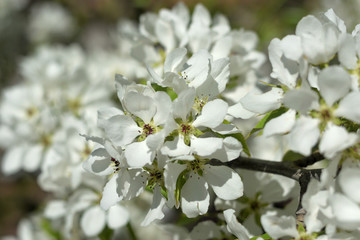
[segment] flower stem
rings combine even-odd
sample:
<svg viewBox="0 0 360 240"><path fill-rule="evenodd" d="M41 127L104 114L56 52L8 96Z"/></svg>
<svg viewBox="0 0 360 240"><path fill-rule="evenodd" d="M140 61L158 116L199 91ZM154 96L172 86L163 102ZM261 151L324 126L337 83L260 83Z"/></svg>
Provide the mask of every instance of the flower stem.
<svg viewBox="0 0 360 240"><path fill-rule="evenodd" d="M127 227L128 233L129 231L130 239L133 240L137 240L137 237L132 226L130 222L128 222Z"/></svg>

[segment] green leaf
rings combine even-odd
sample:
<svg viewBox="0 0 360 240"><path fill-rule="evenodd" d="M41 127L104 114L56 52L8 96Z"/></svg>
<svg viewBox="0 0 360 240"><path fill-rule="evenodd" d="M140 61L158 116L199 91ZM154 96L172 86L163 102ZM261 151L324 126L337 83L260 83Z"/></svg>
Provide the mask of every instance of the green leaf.
<svg viewBox="0 0 360 240"><path fill-rule="evenodd" d="M45 232L50 236L55 239L57 240L61 240L62 238L61 233L55 230L54 230L52 226L51 227L51 222L48 220L44 218L43 218L41 222L41 226L44 231Z"/></svg>
<svg viewBox="0 0 360 240"><path fill-rule="evenodd" d="M186 179L185 175L187 174L188 170L189 169L184 169L179 175L176 182L175 197L176 203L176 207L180 206L180 200L181 194L181 190L186 181Z"/></svg>
<svg viewBox="0 0 360 240"><path fill-rule="evenodd" d="M171 88L167 88L166 93L167 91L167 93L170 97L172 101L176 99L178 97L175 91Z"/></svg>
<svg viewBox="0 0 360 240"><path fill-rule="evenodd" d="M260 237L265 240L275 240L273 239L266 233L265 234L257 236L251 238L250 240L255 240L259 238Z"/></svg>
<svg viewBox="0 0 360 240"><path fill-rule="evenodd" d="M202 216L198 216L194 218L190 218L186 217L186 215L182 213L180 216L180 217L176 223L177 226L185 226L194 225L199 222L199 218L200 220Z"/></svg>
<svg viewBox="0 0 360 240"><path fill-rule="evenodd" d="M284 156L283 155L282 161L288 161L290 162L298 160L304 158L305 156L299 153L294 152L289 150L289 152L288 150Z"/></svg>
<svg viewBox="0 0 360 240"><path fill-rule="evenodd" d="M111 239L113 234L113 230L111 229L110 229L107 225L99 235L99 238L102 240L106 240Z"/></svg>
<svg viewBox="0 0 360 240"><path fill-rule="evenodd" d="M171 99L172 101L177 98L177 95L172 88L168 87L163 87L155 83L151 83L151 85L155 91L162 91L167 93Z"/></svg>
<svg viewBox="0 0 360 240"><path fill-rule="evenodd" d="M265 127L266 123L270 121L272 119L277 117L281 115L287 111L287 108L283 107L279 107L281 108L272 111L266 114L258 123L252 130L247 137L247 138L257 131L261 130Z"/></svg>
<svg viewBox="0 0 360 240"><path fill-rule="evenodd" d="M162 186L161 189L161 193L165 199L166 198L168 201L168 193L166 188Z"/></svg>
<svg viewBox="0 0 360 240"><path fill-rule="evenodd" d="M246 141L245 137L240 133L237 133L233 134L229 134L224 136L230 136L235 138L242 144L243 150L250 158L251 156L251 154L247 144Z"/></svg>

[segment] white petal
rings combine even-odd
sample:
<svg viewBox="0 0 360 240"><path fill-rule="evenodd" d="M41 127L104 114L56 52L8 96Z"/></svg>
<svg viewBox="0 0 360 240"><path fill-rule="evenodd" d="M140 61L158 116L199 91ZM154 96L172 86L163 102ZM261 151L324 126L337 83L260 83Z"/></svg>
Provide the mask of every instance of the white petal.
<svg viewBox="0 0 360 240"><path fill-rule="evenodd" d="M44 152L44 146L40 144L35 145L31 146L30 146L25 153L26 154L22 157L24 158L23 160L24 170L32 172L38 170L42 161Z"/></svg>
<svg viewBox="0 0 360 240"><path fill-rule="evenodd" d="M227 209L229 210L225 210L224 213L225 220L227 224L227 230L233 234L239 239L244 240L248 240L250 239L250 235L247 230L242 224L238 222L235 215L234 216L235 210L231 209Z"/></svg>
<svg viewBox="0 0 360 240"><path fill-rule="evenodd" d="M268 48L269 54L269 59L271 63L272 67L272 71L271 76L274 78L278 79L280 82L284 84L290 88L294 88L296 85L296 80L298 75L297 71L292 71L295 65L290 63L294 63L295 62L288 60L290 59L283 58L283 52L281 44L281 42L279 39L275 38L270 43Z"/></svg>
<svg viewBox="0 0 360 240"><path fill-rule="evenodd" d="M164 92L156 92L154 98L157 110L153 120L156 125L160 125L165 123L169 117L172 110L172 103L170 98L169 95Z"/></svg>
<svg viewBox="0 0 360 240"><path fill-rule="evenodd" d="M211 18L210 14L206 8L200 3L196 5L192 16L192 21L195 22L200 22L205 26L209 26L211 22Z"/></svg>
<svg viewBox="0 0 360 240"><path fill-rule="evenodd" d="M208 185L203 178L196 174L191 173L188 179L183 186L181 190L181 207L184 214L189 218L193 218L199 215L204 215L208 210L210 198L208 191Z"/></svg>
<svg viewBox="0 0 360 240"><path fill-rule="evenodd" d="M320 142L319 147L320 152L324 154L326 158L330 159L334 157L337 153L353 145L357 142L358 138L358 136L354 133L348 133L344 127L337 126L332 124L328 124L327 128L323 134L322 138Z"/></svg>
<svg viewBox="0 0 360 240"><path fill-rule="evenodd" d="M144 190L146 186L147 182L147 177L145 173L144 172L137 169L127 169L129 170L124 170L123 176L124 174L125 178L121 178L121 181L118 181L118 194L119 192L119 186L124 186L124 190L123 194L124 196L124 200L129 200L140 195Z"/></svg>
<svg viewBox="0 0 360 240"><path fill-rule="evenodd" d="M118 116L111 117L106 123L105 128L105 132L106 134L112 142L118 146L123 146L130 143L139 135L140 135L142 129L138 126L130 116L120 115L116 115Z"/></svg>
<svg viewBox="0 0 360 240"><path fill-rule="evenodd" d="M167 53L168 52L170 51L175 47L176 43L175 34L173 29L169 22L166 21L160 18L155 22L155 32L158 40L165 49Z"/></svg>
<svg viewBox="0 0 360 240"><path fill-rule="evenodd" d="M156 107L153 99L148 96L145 96L142 94L134 92L130 92L124 96L124 103L126 108L128 111L142 119L145 123L149 123L155 114L156 112Z"/></svg>
<svg viewBox="0 0 360 240"><path fill-rule="evenodd" d="M215 43L211 50L211 53L215 60L216 59L217 59L229 56L232 46L232 40L231 36L226 36L215 42Z"/></svg>
<svg viewBox="0 0 360 240"><path fill-rule="evenodd" d="M81 218L80 224L83 231L87 237L92 237L97 235L102 231L105 226L106 220L105 212L98 206L94 206L89 209L85 211L85 212Z"/></svg>
<svg viewBox="0 0 360 240"><path fill-rule="evenodd" d="M217 88L219 93L223 92L224 91L229 79L230 73L229 65L230 63L228 58L222 58L213 62L211 66L211 75L215 80L217 84Z"/></svg>
<svg viewBox="0 0 360 240"><path fill-rule="evenodd" d="M223 142L223 147L224 145L227 156L227 160L230 161L238 157L240 157L239 156L243 149L242 144L236 139L232 137L226 137Z"/></svg>
<svg viewBox="0 0 360 240"><path fill-rule="evenodd" d="M337 26L342 33L347 33L346 26L343 20L342 20L337 16L332 8L328 10L323 14L327 17L327 18Z"/></svg>
<svg viewBox="0 0 360 240"><path fill-rule="evenodd" d="M220 94L220 90L219 89L220 87L218 82L209 74L204 82L200 84L196 87L196 95L199 96L209 96L209 100L211 100L215 98Z"/></svg>
<svg viewBox="0 0 360 240"><path fill-rule="evenodd" d="M160 220L165 216L163 210L164 205L165 207L166 199L162 196L161 191L161 187L157 186L156 186L153 193L153 202L150 209L145 217L145 219L141 222L141 226L147 226L155 220Z"/></svg>
<svg viewBox="0 0 360 240"><path fill-rule="evenodd" d="M311 109L317 109L319 105L318 100L319 98L317 94L313 91L308 89L302 89L297 89L291 90L285 93L283 101L284 105L292 109L294 109L298 111L303 114L307 114Z"/></svg>
<svg viewBox="0 0 360 240"><path fill-rule="evenodd" d="M179 73L167 72L164 75L164 79L163 84L166 86L173 88L174 91L179 95L180 93L188 88L188 86L184 79L177 74Z"/></svg>
<svg viewBox="0 0 360 240"><path fill-rule="evenodd" d="M201 115L197 117L195 121L193 122L193 126L197 127L202 126L212 128L216 127L222 123L224 119L227 112L228 106L228 104L224 101L220 99L215 99L205 104L201 112Z"/></svg>
<svg viewBox="0 0 360 240"><path fill-rule="evenodd" d="M112 172L112 168L110 165L111 161L111 157L110 156L104 148L98 148L94 150L85 162L83 162L83 168L88 171L95 174L102 175L108 175Z"/></svg>
<svg viewBox="0 0 360 240"><path fill-rule="evenodd" d="M165 132L163 131L161 131L154 134L147 136L146 140L146 144L150 151L155 151L159 150L162 146L165 138Z"/></svg>
<svg viewBox="0 0 360 240"><path fill-rule="evenodd" d="M164 83L163 85L163 80L154 70L150 65L146 64L146 67L148 72L151 77L152 81L159 85L165 87ZM120 101L122 100L119 96ZM118 92L118 96L120 95Z"/></svg>
<svg viewBox="0 0 360 240"><path fill-rule="evenodd" d="M176 72L179 66L183 64L187 53L187 49L185 48L176 48L168 54L165 60L164 65L164 73L169 72Z"/></svg>
<svg viewBox="0 0 360 240"><path fill-rule="evenodd" d="M164 145L161 150L161 153L165 155L172 156L170 157L185 155L189 154L191 148L184 143L184 139L182 135L181 135L177 137L172 141L168 141L164 143Z"/></svg>
<svg viewBox="0 0 360 240"><path fill-rule="evenodd" d="M122 161L122 149L121 147L115 148L111 143L111 142L106 140L104 144L104 146L108 154L112 157L117 160L121 163Z"/></svg>
<svg viewBox="0 0 360 240"><path fill-rule="evenodd" d="M49 202L48 203L45 208L44 212L44 216L51 219L56 219L61 217L65 215L66 213L66 206L64 201L62 200L53 200Z"/></svg>
<svg viewBox="0 0 360 240"><path fill-rule="evenodd" d="M305 57L310 61L308 62L315 64L319 64L328 62L336 51L337 40L336 37L332 34L331 30L326 29L316 17L310 15L301 19L296 28L296 35L300 36ZM328 39L325 38L328 37Z"/></svg>
<svg viewBox="0 0 360 240"><path fill-rule="evenodd" d="M219 160L223 162L231 161L239 156L243 149L241 143L236 139L232 137L225 137L227 138L223 139L223 147L211 155L211 157Z"/></svg>
<svg viewBox="0 0 360 240"><path fill-rule="evenodd" d="M303 53L301 46L301 40L299 36L293 35L288 35L282 39L280 45L285 57L291 60L296 61L297 61L302 57Z"/></svg>
<svg viewBox="0 0 360 240"><path fill-rule="evenodd" d="M355 69L357 65L357 59L356 52L355 39L350 35L352 34L346 34L342 39L338 55L340 63L348 69Z"/></svg>
<svg viewBox="0 0 360 240"><path fill-rule="evenodd" d="M187 81L190 81L189 84L190 87L194 87L196 88L203 84L204 82L207 78L208 77L210 68L209 63L212 56L206 50L202 49L195 53L186 63L190 66L184 70L183 69L182 76L187 76Z"/></svg>
<svg viewBox="0 0 360 240"><path fill-rule="evenodd" d="M105 128L106 123L106 119L107 120L114 116L119 115L124 115L124 114L120 109L113 107L105 107L103 108L98 110L98 126L102 128Z"/></svg>
<svg viewBox="0 0 360 240"><path fill-rule="evenodd" d="M213 131L223 135L229 134L233 134L241 132L240 131L235 125L231 124L223 124L225 123L221 124L215 128L212 129Z"/></svg>
<svg viewBox="0 0 360 240"><path fill-rule="evenodd" d="M335 111L335 115L344 117L357 123L360 123L360 93L358 92L351 92L344 97L339 104L338 108Z"/></svg>
<svg viewBox="0 0 360 240"><path fill-rule="evenodd" d="M24 240L36 240L34 236L34 229L33 231L34 226L33 226L31 221L27 219L22 219L19 224L17 231L18 238L15 238L15 240L19 240L17 239Z"/></svg>
<svg viewBox="0 0 360 240"><path fill-rule="evenodd" d="M310 155L312 147L318 142L318 139L320 135L320 131L318 127L319 121L320 120L301 116L296 122L294 127L291 132L289 136L289 148L294 151L302 154L306 156Z"/></svg>
<svg viewBox="0 0 360 240"><path fill-rule="evenodd" d="M351 79L349 74L342 68L338 66L332 66L327 68L326 68L320 72L318 82L320 90L321 95L325 100L328 106L332 106L335 102L345 96L349 92L351 85Z"/></svg>
<svg viewBox="0 0 360 240"><path fill-rule="evenodd" d="M107 216L107 221L108 227L112 229L116 229L126 225L130 218L130 215L127 209L124 207L120 205L117 204L109 208Z"/></svg>
<svg viewBox="0 0 360 240"><path fill-rule="evenodd" d="M195 97L195 89L193 88L188 88L180 93L173 103L173 110L174 118L180 118L184 121L186 121L186 117L187 115L190 111L194 103Z"/></svg>
<svg viewBox="0 0 360 240"><path fill-rule="evenodd" d="M175 199L175 195L174 195L176 187L176 184L179 174L187 168L185 167L187 166L176 163L169 162L165 165L164 176L165 181L165 186L168 191L168 201L167 205L171 208L172 207L176 204ZM177 208L180 206L176 206Z"/></svg>
<svg viewBox="0 0 360 240"><path fill-rule="evenodd" d="M85 138L87 142L88 141L91 141L95 143L97 143L101 145L105 144L104 143L104 139L100 137L86 135L84 134L78 134L81 136Z"/></svg>
<svg viewBox="0 0 360 240"><path fill-rule="evenodd" d="M257 113L265 113L272 110L279 108L281 105L281 101L283 94L283 90L282 90L278 88L272 88L271 90L265 93L259 94L255 94L251 92L244 96L240 101L242 103L243 107L250 111Z"/></svg>
<svg viewBox="0 0 360 240"><path fill-rule="evenodd" d="M146 141L141 141L143 142L135 142L130 144L126 146L125 153L125 157L128 164L131 167L141 168L147 164L151 164L154 157L154 154L147 145Z"/></svg>
<svg viewBox="0 0 360 240"><path fill-rule="evenodd" d="M117 92L117 96L121 103L123 102L123 100L124 96L127 91L128 87L132 85L135 85L135 82L131 80L128 80L127 78L120 74L115 74L115 85Z"/></svg>
<svg viewBox="0 0 360 240"><path fill-rule="evenodd" d="M138 45L132 47L131 50L131 56L141 63L145 64L149 62L153 62L160 61L161 59L161 57L154 47L149 45L138 44Z"/></svg>
<svg viewBox="0 0 360 240"><path fill-rule="evenodd" d="M114 174L111 178L106 184L103 190L101 202L100 200L100 206L105 210L109 209L110 207L114 205L122 199L122 196L119 196L117 192L117 184L118 174Z"/></svg>
<svg viewBox="0 0 360 240"><path fill-rule="evenodd" d="M296 111L291 109L286 112L278 117L272 119L267 123L266 124L264 128L263 135L267 137L277 134L284 134L290 131L294 125L295 121Z"/></svg>
<svg viewBox="0 0 360 240"><path fill-rule="evenodd" d="M204 173L203 177L212 188L217 196L222 199L227 200L233 200L238 198L243 195L243 184L241 179L239 175L234 171L230 168L225 166L214 166L206 165L204 169Z"/></svg>
<svg viewBox="0 0 360 240"><path fill-rule="evenodd" d="M255 114L254 112L249 111L243 107L241 103L240 102L233 105L228 108L228 114L236 118L247 119L251 118L256 115Z"/></svg>
<svg viewBox="0 0 360 240"><path fill-rule="evenodd" d="M360 193L359 189L360 183L360 169L354 168L343 168L340 173L338 178L339 182L339 184L343 192L354 201L358 203L360 203Z"/></svg>
<svg viewBox="0 0 360 240"><path fill-rule="evenodd" d="M191 140L191 149L193 149L194 153L195 153L200 156L208 156L215 152L216 150L221 149L223 144L223 140L220 138L211 137L205 138L200 138L192 137Z"/></svg>
<svg viewBox="0 0 360 240"><path fill-rule="evenodd" d="M272 212L268 212L261 217L261 223L265 231L266 232L273 238L278 239L282 237L289 236L297 238L299 234L296 228L296 222L294 217L290 216L282 216L280 217L276 216L276 212L274 211L270 211Z"/></svg>
<svg viewBox="0 0 360 240"><path fill-rule="evenodd" d="M359 205L355 203L348 198L341 194L337 193L334 194L334 195L329 198L333 211L335 218L337 221L337 225L345 230L354 230L358 228L360 224L360 210Z"/></svg>
<svg viewBox="0 0 360 240"><path fill-rule="evenodd" d="M2 172L7 175L13 174L20 170L22 166L24 146L16 146L12 148L11 148L5 152L5 154L2 161Z"/></svg>

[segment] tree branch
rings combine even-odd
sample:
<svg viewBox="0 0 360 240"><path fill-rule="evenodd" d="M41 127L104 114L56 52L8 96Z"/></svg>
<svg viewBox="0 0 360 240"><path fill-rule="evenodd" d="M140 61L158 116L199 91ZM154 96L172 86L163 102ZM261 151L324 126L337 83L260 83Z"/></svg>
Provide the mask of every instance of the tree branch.
<svg viewBox="0 0 360 240"><path fill-rule="evenodd" d="M315 153L307 157L303 158L293 162L278 162L253 158L249 158L240 156L232 161L226 162L222 162L216 159L212 159L210 162L211 165L222 165L227 166L233 169L237 168L263 172L275 174L287 177L292 179L298 182L300 186L300 192L298 208L297 207L296 216L297 224L303 224L303 220L306 213L305 209L303 209L301 202L302 202L302 198L306 191L309 183L312 178L320 180L320 177L322 169L306 169L302 168L312 164L325 158L319 153Z"/></svg>
<svg viewBox="0 0 360 240"><path fill-rule="evenodd" d="M272 161L253 158L249 158L240 156L232 161L226 162L222 162L216 159L212 159L210 162L211 165L222 165L227 166L233 169L237 168L263 172L275 174L280 175L296 180L301 185L310 180L310 176L314 177L319 179L321 171L321 169L311 169L313 170L304 169L299 166L307 165L311 165L306 163L319 161L320 156L316 155L315 157L307 157L299 160L294 163L290 162L278 162Z"/></svg>

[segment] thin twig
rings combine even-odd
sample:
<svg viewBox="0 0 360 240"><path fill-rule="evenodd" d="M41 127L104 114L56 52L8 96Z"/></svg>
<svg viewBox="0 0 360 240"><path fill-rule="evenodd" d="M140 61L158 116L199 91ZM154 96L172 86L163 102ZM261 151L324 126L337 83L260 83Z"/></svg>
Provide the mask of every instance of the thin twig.
<svg viewBox="0 0 360 240"><path fill-rule="evenodd" d="M298 208L297 207L296 216L297 224L301 224L305 227L303 220L306 213L305 209L303 209L301 202L302 202L302 198L306 191L309 183L312 178L320 180L320 177L322 169L306 169L302 168L312 164L325 158L319 153L315 153L312 155L298 160L294 162L278 162L272 161L253 158L249 158L240 156L232 161L226 162L222 162L216 159L212 159L210 162L211 165L222 165L227 166L233 169L244 169L269 173L275 174L287 177L292 179L298 182L300 186L300 192Z"/></svg>
<svg viewBox="0 0 360 240"><path fill-rule="evenodd" d="M307 170L300 167L290 162L278 162L272 161L253 158L249 158L240 156L232 161L226 162L222 162L213 158L210 163L212 165L222 165L227 166L233 169L244 169L263 172L275 174L284 176L295 180L299 182L300 178L304 178L304 176L312 175L313 176L319 176L321 170L317 169Z"/></svg>

